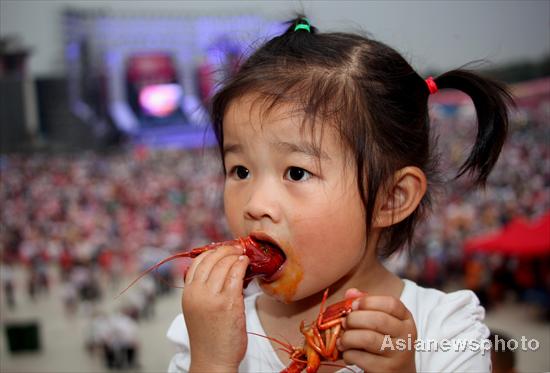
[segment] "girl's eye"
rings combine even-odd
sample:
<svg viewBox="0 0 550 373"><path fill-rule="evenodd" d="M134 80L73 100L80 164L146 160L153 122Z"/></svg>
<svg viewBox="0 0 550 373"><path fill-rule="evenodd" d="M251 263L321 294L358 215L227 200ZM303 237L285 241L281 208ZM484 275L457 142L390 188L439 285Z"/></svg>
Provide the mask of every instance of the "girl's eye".
<svg viewBox="0 0 550 373"><path fill-rule="evenodd" d="M286 172L285 176L289 179L293 181L303 181L307 180L312 176L311 173L299 167L289 167Z"/></svg>
<svg viewBox="0 0 550 373"><path fill-rule="evenodd" d="M246 179L249 175L249 170L243 166L236 166L232 168L230 172L230 175L237 175L235 176L239 179Z"/></svg>

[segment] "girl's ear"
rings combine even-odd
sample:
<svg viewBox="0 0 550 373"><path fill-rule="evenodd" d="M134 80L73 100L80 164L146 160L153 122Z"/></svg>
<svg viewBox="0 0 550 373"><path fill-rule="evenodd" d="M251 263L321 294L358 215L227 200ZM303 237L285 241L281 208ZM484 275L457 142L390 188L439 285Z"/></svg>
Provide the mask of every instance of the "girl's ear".
<svg viewBox="0 0 550 373"><path fill-rule="evenodd" d="M399 170L394 174L393 183L387 193L382 193L377 200L377 205L375 208L373 223L373 228L384 228L399 223L413 213L422 200L427 188L427 180L424 172L417 167L409 166Z"/></svg>

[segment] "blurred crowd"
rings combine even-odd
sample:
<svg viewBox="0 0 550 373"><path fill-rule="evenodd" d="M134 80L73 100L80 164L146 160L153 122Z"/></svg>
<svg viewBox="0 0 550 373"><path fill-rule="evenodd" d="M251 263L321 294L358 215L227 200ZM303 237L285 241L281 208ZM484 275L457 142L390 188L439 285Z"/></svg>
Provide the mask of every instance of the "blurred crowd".
<svg viewBox="0 0 550 373"><path fill-rule="evenodd" d="M142 147L113 154L48 155L8 156L1 159L2 182L0 192L2 228L0 232L2 271L3 300L8 307L15 308L24 291L32 301L48 295L52 282L58 281L65 312L69 318L80 309L92 318L88 350L94 353L101 351L109 368L125 368L136 365L136 322L153 316L156 296L170 293L180 274L175 265L161 266L153 278L144 278L125 294L119 310L111 315L95 307L107 291L119 292L128 284L120 282L122 278L131 278L172 252L222 239L227 236L222 213L221 185L222 177L216 151L212 149L189 151L151 151ZM25 268L25 281L18 284L15 277L15 265ZM58 273L52 277L52 266Z"/></svg>
<svg viewBox="0 0 550 373"><path fill-rule="evenodd" d="M415 279L423 285L441 288L450 282L474 290L487 309L511 297L518 301L531 301L541 307L544 317L550 318L550 256L535 257L477 253L464 256L464 243L469 238L493 232L504 227L517 216L532 220L539 218L550 210L550 149L547 142L550 137L550 100L534 108L519 107L511 113L511 123L509 135L499 159L484 188L472 189L471 179L466 176L453 180L475 140L475 115L471 106L466 106L450 114L440 110L432 113L432 126L437 135L440 154L440 168L443 172L441 185L436 185L433 212L417 230L414 248L410 255L404 255L399 271L407 277Z"/></svg>
<svg viewBox="0 0 550 373"><path fill-rule="evenodd" d="M156 150L139 147L110 154L89 153L74 155L11 155L0 158L2 177L0 196L2 283L5 303L10 307L17 308L17 292L26 292L32 300L47 294L52 282L48 268L55 267L58 272L65 312L69 316L101 299L107 284L117 291L122 290L120 280L124 276L133 276L173 252L229 238L224 219L221 194L223 178L217 149L181 150ZM534 301L547 312L550 307L550 257L536 258L507 257L496 254L464 256L462 245L467 238L502 227L514 217L536 218L550 209L550 150L547 145L550 132L550 106L546 104L533 109L519 109L513 113L509 138L484 190L470 190L468 177L451 182L473 141L475 130L473 109L468 106L449 112L435 109L431 116L438 138L444 182L438 186L432 214L418 227L414 249L391 259L389 265L406 277L425 285L441 288L454 281L475 291L485 306L490 307L506 299L512 293L518 301ZM137 365L136 322L153 316L156 296L169 293L180 272L177 267L168 265L160 268L156 276L164 280L142 279L116 314L107 314L90 307L91 324L87 347L91 353L100 352L109 368L123 368ZM22 266L26 269L26 284L15 283L14 266Z"/></svg>

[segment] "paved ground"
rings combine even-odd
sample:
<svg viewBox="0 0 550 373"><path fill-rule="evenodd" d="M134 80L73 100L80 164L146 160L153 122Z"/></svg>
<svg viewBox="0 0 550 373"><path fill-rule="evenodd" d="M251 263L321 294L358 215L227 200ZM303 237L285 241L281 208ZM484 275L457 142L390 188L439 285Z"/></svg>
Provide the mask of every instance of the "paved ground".
<svg viewBox="0 0 550 373"><path fill-rule="evenodd" d="M60 286L53 286L49 295L32 302L25 294L19 294L17 308L13 311L9 310L2 299L0 311L0 319L3 326L9 321L17 321L38 320L41 328L42 349L41 353L9 354L4 328L0 340L0 372L5 373L11 372L30 373L38 372L45 373L84 372L88 373L109 371L103 366L100 356L90 355L84 347L86 335L90 326L91 314L91 309L80 308L75 316L67 319L62 306ZM170 295L160 298L157 303L155 316L149 320L145 320L139 323L139 336L141 347L140 355L141 372L166 372L168 363L174 352L173 346L165 337L166 330L179 311L179 289L175 289ZM105 294L99 308L108 313L114 311L124 303L124 295L114 300L119 290L111 288ZM121 286L128 284L129 280L121 281ZM18 273L18 277L22 279L22 273ZM53 281L55 285L56 280L54 275Z"/></svg>
<svg viewBox="0 0 550 373"><path fill-rule="evenodd" d="M4 324L11 321L38 320L40 324L43 349L41 353L13 355L9 353L5 337L0 338L0 372L5 373L19 372L31 373L106 372L99 357L89 355L84 348L84 340L90 321L89 311L81 308L74 318L68 320L63 312L59 287L54 287L49 296L32 302L23 294L18 294L18 305L15 311L8 310L3 302L0 307L0 321ZM540 341L539 350L534 352L517 352L518 372L533 372L550 371L550 324L535 321L532 310L516 304L507 304L491 311L487 317L487 324L491 327L505 332L520 341L523 335L528 339L535 338ZM154 318L140 323L139 328L141 347L141 372L165 372L169 361L174 351L172 346L165 337L165 332L173 318L179 311L179 289L175 290L172 294L159 300ZM107 311L120 306L121 299L114 300L115 290L112 290L105 295L101 308Z"/></svg>

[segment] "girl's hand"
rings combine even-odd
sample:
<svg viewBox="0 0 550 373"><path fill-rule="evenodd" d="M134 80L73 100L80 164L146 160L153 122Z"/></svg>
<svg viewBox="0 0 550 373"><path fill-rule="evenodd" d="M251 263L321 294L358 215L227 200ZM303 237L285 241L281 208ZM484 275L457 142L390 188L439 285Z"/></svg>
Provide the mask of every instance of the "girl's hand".
<svg viewBox="0 0 550 373"><path fill-rule="evenodd" d="M191 362L190 371L226 372L237 371L239 365L245 354L247 346L247 340L243 294L243 278L250 258L243 255L242 248L225 246L211 252L206 252L197 257L192 264L186 274L182 300L182 308L190 340Z"/></svg>
<svg viewBox="0 0 550 373"><path fill-rule="evenodd" d="M399 299L389 296L368 296L359 297L353 304L357 307L347 316L344 326L345 330L336 346L343 352L343 357L346 364L355 364L366 372L415 372L415 357L414 344L417 334L415 323L410 312ZM360 296L362 293L355 289L349 289L346 293L346 298ZM402 339L408 343L410 336L411 348L406 344L403 349L396 343L396 339Z"/></svg>

